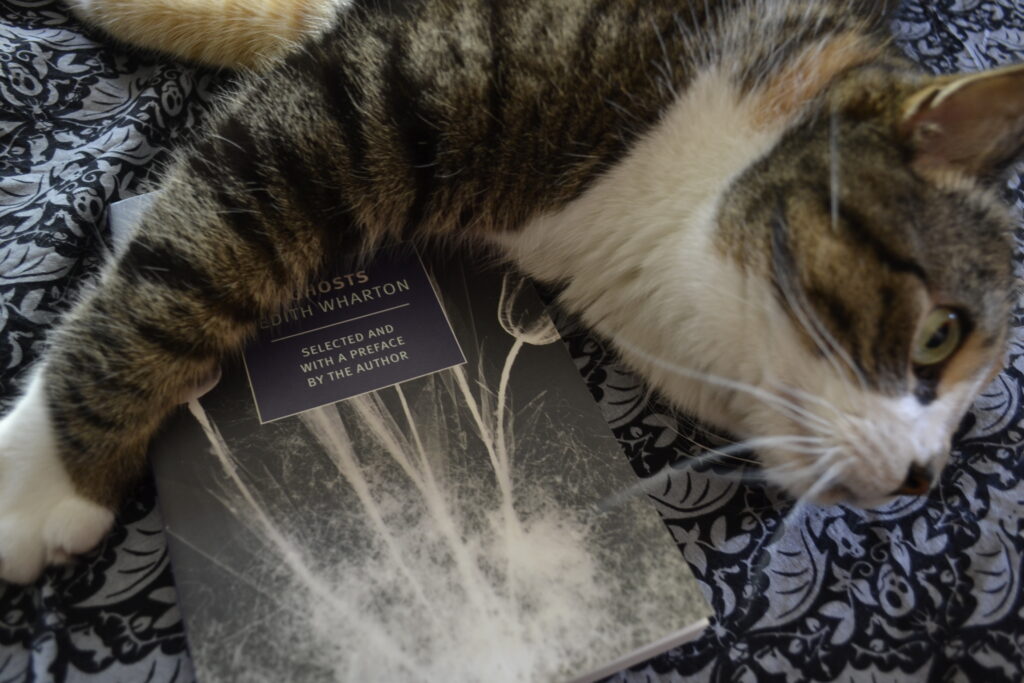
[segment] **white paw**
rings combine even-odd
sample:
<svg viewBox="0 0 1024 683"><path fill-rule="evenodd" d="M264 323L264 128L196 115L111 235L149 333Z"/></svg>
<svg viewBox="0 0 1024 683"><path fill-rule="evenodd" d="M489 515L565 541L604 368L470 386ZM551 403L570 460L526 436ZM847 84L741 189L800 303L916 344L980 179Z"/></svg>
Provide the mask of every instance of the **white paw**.
<svg viewBox="0 0 1024 683"><path fill-rule="evenodd" d="M0 579L16 583L30 583L36 579L46 565L65 563L73 555L88 551L100 542L114 520L111 511L77 494L58 455L44 394L41 373L37 372L13 410L0 420Z"/></svg>

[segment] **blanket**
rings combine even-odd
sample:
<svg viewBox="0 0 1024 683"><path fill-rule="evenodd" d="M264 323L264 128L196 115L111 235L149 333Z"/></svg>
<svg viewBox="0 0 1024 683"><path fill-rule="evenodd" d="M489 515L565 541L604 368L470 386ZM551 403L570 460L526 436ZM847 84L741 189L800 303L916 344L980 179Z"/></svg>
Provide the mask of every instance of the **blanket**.
<svg viewBox="0 0 1024 683"><path fill-rule="evenodd" d="M583 378L640 476L675 469L653 499L715 609L715 618L702 638L616 676L620 681L1018 681L1024 678L1024 594L1021 584L1024 543L1024 467L1020 455L1024 427L1021 398L1024 346L1016 334L1004 373L988 387L960 429L951 463L929 498L901 498L879 510L802 506L735 475L753 467L745 464L692 466L685 460L714 442L686 419L658 403L617 360L608 345L568 321L562 321L564 335ZM197 128L228 75L129 50L82 26L56 0L0 0L0 393L8 407L26 370L44 347L47 330L72 303L77 285L92 275L110 248L105 216L109 203L136 193L156 176L167 152ZM51 569L32 587L0 586L0 681L113 681L184 682L194 680L152 483L144 480L120 511L115 529L97 551L68 567ZM906 52L934 72L970 71L1024 60L1024 9L1019 0L915 0L904 3L894 18L895 33ZM1024 186L1018 173L1005 188L1009 200L1024 208ZM1024 311L1017 309L1016 323L1024 326Z"/></svg>

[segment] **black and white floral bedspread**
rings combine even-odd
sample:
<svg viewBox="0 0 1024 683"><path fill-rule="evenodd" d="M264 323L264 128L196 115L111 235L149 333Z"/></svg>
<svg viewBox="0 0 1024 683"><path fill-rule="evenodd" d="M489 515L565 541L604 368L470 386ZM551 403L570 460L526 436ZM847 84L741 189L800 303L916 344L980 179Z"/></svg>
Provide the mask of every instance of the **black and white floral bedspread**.
<svg viewBox="0 0 1024 683"><path fill-rule="evenodd" d="M1021 389L1024 378L1024 336L1014 342L1007 370L993 383L963 426L956 453L937 490L926 500L903 499L883 509L807 508L790 515L790 504L770 493L712 473L680 468L658 500L683 555L709 591L717 618L701 640L620 675L623 680L786 681L1019 681L1024 679L1024 594L1021 587L1024 551L1024 464L1019 456L1024 434ZM103 222L106 204L137 192L169 147L198 125L222 76L152 57L129 54L81 28L55 0L0 0L0 382L7 401L42 346L46 329L69 304L75 283L92 273L108 246ZM122 512L115 532L97 553L74 567L51 570L31 589L0 585L0 682L32 680L189 681L193 679L152 487L145 483ZM897 32L908 51L934 71L974 70L1024 60L1024 4L1019 0L942 0L908 4L898 13ZM680 418L650 402L641 386L599 341L575 331L567 338L581 371L639 473L648 474L694 450L704 437ZM1008 188L1008 197L1024 207L1024 185L1019 175Z"/></svg>

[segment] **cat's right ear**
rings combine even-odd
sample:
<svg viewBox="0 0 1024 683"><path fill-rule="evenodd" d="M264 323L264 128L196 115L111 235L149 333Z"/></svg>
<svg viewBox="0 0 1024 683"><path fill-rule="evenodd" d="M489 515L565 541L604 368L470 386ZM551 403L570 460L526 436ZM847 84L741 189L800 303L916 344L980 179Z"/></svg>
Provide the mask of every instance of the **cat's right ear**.
<svg viewBox="0 0 1024 683"><path fill-rule="evenodd" d="M1024 153L1024 64L975 74L939 78L907 100L901 125L901 131L914 149L914 167L921 171L953 169L976 176L990 176L999 172Z"/></svg>

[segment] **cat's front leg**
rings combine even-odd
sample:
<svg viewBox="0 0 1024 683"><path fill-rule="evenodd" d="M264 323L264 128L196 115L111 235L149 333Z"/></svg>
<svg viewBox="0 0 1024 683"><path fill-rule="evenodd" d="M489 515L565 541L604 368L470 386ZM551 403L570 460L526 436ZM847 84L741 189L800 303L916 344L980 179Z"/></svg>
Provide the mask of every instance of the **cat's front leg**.
<svg viewBox="0 0 1024 683"><path fill-rule="evenodd" d="M14 408L0 420L0 563L0 579L23 584L34 579L46 565L60 564L95 547L112 525L114 516L113 502L101 503L94 498L97 492L93 487L75 485L62 453L48 398L45 366L39 366L31 375L24 392ZM220 376L219 369L182 399L190 399L203 394L215 385ZM128 455L127 467L135 456Z"/></svg>
<svg viewBox="0 0 1024 683"><path fill-rule="evenodd" d="M79 493L62 461L46 395L44 372L40 369L33 374L25 392L12 411L0 421L0 579L24 584L35 579L45 565L62 563L75 554L87 551L96 545L111 526L114 516L111 508L93 501Z"/></svg>
<svg viewBox="0 0 1024 683"><path fill-rule="evenodd" d="M323 232L311 231L309 217L292 213L291 205L269 207L270 195L197 175L187 160L176 168L135 236L49 337L49 346L13 410L0 421L0 580L22 583L33 581L44 567L95 547L110 526L124 492L142 472L149 440L171 410L215 375L222 356L240 348L262 318L276 310L322 262L325 251ZM216 147L201 150L207 159L218 151Z"/></svg>
<svg viewBox="0 0 1024 683"><path fill-rule="evenodd" d="M110 266L103 282L81 302L55 332L42 362L34 368L18 402L0 422L0 579L17 583L32 582L46 565L59 564L96 546L113 523L114 513L126 487L140 474L149 438L167 412L212 372L223 343L211 346L203 359L149 347L138 331L152 325L153 335L173 335L171 299L147 303L125 291L124 260ZM191 322L200 330L204 322L198 317Z"/></svg>
<svg viewBox="0 0 1024 683"><path fill-rule="evenodd" d="M55 383L47 379L49 372L44 364L33 372L24 392L12 410L0 420L0 579L16 583L32 582L45 566L64 563L75 555L86 552L96 546L111 527L121 491L137 474L142 464L141 428L138 435L124 439L111 434L109 442L102 437L92 448L80 444L77 437L62 433L53 415L76 411L82 404L76 402L69 405L70 411L52 410L48 388ZM215 381L216 374L182 398L200 395ZM102 457L96 461L97 451Z"/></svg>
<svg viewBox="0 0 1024 683"><path fill-rule="evenodd" d="M108 496L97 485L105 465L98 465L93 471L77 472L73 479L68 462L81 459L67 456L60 446L61 438L53 420L47 388L47 370L43 364L32 371L24 392L12 410L0 420L0 568L0 579L17 583L31 582L46 565L63 564L75 555L89 551L99 543L113 523L118 488L107 473ZM121 470L112 477L118 482L135 470L141 458L128 449L120 451ZM203 381L181 397L182 402L203 395L218 382L220 373L218 368ZM111 443L111 454L117 449Z"/></svg>

